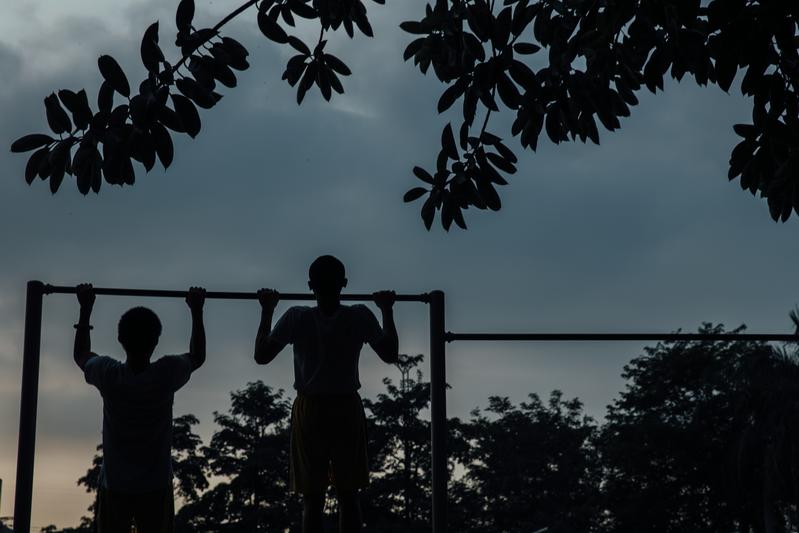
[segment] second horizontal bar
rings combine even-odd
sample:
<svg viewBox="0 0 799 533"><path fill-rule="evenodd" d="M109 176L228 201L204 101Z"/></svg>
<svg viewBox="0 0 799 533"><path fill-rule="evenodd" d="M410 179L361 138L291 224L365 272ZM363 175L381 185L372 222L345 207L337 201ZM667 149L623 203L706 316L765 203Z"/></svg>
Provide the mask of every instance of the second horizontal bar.
<svg viewBox="0 0 799 533"><path fill-rule="evenodd" d="M94 287L94 293L98 295L123 296L152 297L183 298L189 293L185 290L134 289L122 288L106 288ZM258 295L254 292L238 292L206 291L206 298L213 299L256 300ZM280 293L280 301L315 301L315 295L308 293ZM76 287L68 286L56 286L47 284L44 289L44 294L76 294ZM420 294L396 294L396 301L419 302L428 302L430 297L425 293ZM341 300L348 301L372 301L374 297L370 294L341 294Z"/></svg>
<svg viewBox="0 0 799 533"><path fill-rule="evenodd" d="M799 341L799 335L788 334L720 334L682 333L672 333L668 334L658 333L460 333L446 332L445 336L446 342L459 341L681 341L773 341L794 342Z"/></svg>

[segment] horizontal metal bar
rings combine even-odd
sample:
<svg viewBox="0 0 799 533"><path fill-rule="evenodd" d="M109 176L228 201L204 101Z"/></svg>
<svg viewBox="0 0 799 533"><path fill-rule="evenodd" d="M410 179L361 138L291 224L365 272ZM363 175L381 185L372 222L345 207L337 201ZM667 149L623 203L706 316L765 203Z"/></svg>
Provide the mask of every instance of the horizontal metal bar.
<svg viewBox="0 0 799 533"><path fill-rule="evenodd" d="M782 341L786 342L799 341L799 335L787 334L732 334L672 333L667 334L659 333L459 333L447 332L445 336L447 342L458 341Z"/></svg>
<svg viewBox="0 0 799 533"><path fill-rule="evenodd" d="M95 287L94 292L98 295L125 296L152 297L183 298L188 294L187 290L130 289L124 288L103 288ZM256 300L258 295L254 292L234 292L206 291L206 298L242 300ZM308 293L280 293L280 301L315 301L315 295ZM429 297L427 293L420 294L396 294L396 301L429 303ZM44 288L44 294L76 294L76 287L68 286L56 286L47 284ZM350 301L372 301L374 297L370 294L341 294L341 300Z"/></svg>

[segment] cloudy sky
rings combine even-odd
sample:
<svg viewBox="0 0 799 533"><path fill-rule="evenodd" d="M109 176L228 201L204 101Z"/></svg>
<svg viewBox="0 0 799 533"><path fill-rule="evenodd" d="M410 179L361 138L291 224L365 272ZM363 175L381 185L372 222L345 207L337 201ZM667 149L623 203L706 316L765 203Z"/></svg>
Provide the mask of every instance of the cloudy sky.
<svg viewBox="0 0 799 533"><path fill-rule="evenodd" d="M693 330L704 321L749 325L750 331L790 332L787 313L798 301L796 223L772 224L765 204L726 180L727 158L735 140L731 125L748 120L749 104L736 93L670 84L662 95L641 94L641 103L619 133L603 135L601 147L543 142L539 153L520 153L520 171L503 190L501 213L467 212L468 231L424 231L416 205L403 205L401 195L415 183L410 171L415 164L432 166L445 117L435 115L435 104L442 87L400 59L407 38L396 25L419 14L422 3L391 1L387 7L369 4L377 39L332 37L329 46L353 68L346 95L327 105L314 90L300 108L280 77L289 52L260 37L252 13L229 26L229 33L250 47L252 67L214 110L202 114L204 128L197 140L177 139L173 168L138 174L135 188L104 188L99 196L82 197L68 180L55 197L44 182L23 183L24 157L0 150L0 424L0 477L5 481L0 516L12 514L19 399L25 281L33 278L62 285L90 281L101 287L182 288L197 283L216 290L253 290L261 286L303 292L309 261L323 253L337 254L347 264L351 291L366 292L386 288L407 292L446 290L448 329L455 331L648 331ZM5 3L0 32L0 145L7 146L20 135L46 129L42 99L54 89L86 87L92 101L98 85L96 58L104 52L115 56L134 80L141 77L137 48L143 28L160 18L164 43L172 42L174 2L130 0L112 2L19 0ZM45 301L33 524L75 524L90 501L74 482L85 470L100 436L101 402L71 361L72 327L78 312L72 296L49 296ZM584 400L587 411L598 419L623 384L619 376L624 363L641 352L641 344L450 344L448 354L449 406L451 415L463 416L496 393L520 402L531 391L546 395L553 387ZM212 411L227 409L229 392L257 378L275 387L291 389L291 356L287 350L268 368L257 367L249 360L259 313L254 302L207 302L208 361L176 399L175 414L196 413L205 438L213 431ZM120 313L133 304L152 305L164 322L163 353L186 351L190 319L182 301L100 298L95 310L94 350L119 356L113 328ZM427 353L427 308L418 304L398 304L397 317L403 353ZM399 377L365 349L361 367L366 397L379 391L382 376ZM228 2L198 0L198 22L212 24L233 6ZM493 131L508 135L508 117L497 117Z"/></svg>

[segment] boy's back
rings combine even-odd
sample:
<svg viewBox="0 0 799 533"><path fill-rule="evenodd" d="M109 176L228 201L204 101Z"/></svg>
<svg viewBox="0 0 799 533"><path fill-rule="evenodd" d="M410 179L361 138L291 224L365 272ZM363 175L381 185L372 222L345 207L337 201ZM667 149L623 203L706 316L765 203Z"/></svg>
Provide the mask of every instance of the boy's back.
<svg viewBox="0 0 799 533"><path fill-rule="evenodd" d="M349 306L341 305L329 316L318 307L296 306L289 308L277 323L271 333L271 338L280 343L293 345L295 378L294 389L303 394L339 394L356 392L360 387L358 368L360 352L364 343L377 343L383 332L374 314L364 304Z"/></svg>
<svg viewBox="0 0 799 533"><path fill-rule="evenodd" d="M103 432L104 456L101 481L105 487L121 487L130 492L160 489L170 483L172 478L171 454L172 412L174 392L188 382L192 368L187 356L168 356L160 358L139 372L134 372L126 363L104 356L96 356L88 360L84 369L86 382L97 387L103 398Z"/></svg>

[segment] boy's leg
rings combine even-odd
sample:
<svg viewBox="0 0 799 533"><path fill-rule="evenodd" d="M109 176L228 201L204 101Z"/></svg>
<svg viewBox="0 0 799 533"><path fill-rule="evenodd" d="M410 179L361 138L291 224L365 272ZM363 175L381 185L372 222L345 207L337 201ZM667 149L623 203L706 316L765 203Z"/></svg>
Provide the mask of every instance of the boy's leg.
<svg viewBox="0 0 799 533"><path fill-rule="evenodd" d="M340 533L355 533L361 531L362 519L358 494L358 490L368 484L368 466L366 424L364 409L360 398L357 394L341 399L335 418L334 442L332 448L332 479L337 492L339 507L339 525Z"/></svg>
<svg viewBox="0 0 799 533"><path fill-rule="evenodd" d="M322 533L323 529L323 518L325 499L325 492L318 493L314 493L303 494L303 533Z"/></svg>
<svg viewBox="0 0 799 533"><path fill-rule="evenodd" d="M111 491L100 486L97 496L97 511L95 529L97 533L130 533L131 525L133 521L133 508L130 495Z"/></svg>
<svg viewBox="0 0 799 533"><path fill-rule="evenodd" d="M328 487L330 454L326 428L325 398L309 397L299 394L292 407L291 422L290 489L303 495L303 533L321 533L323 529L323 516L327 485Z"/></svg>
<svg viewBox="0 0 799 533"><path fill-rule="evenodd" d="M339 533L359 533L361 530L362 520L358 492L357 490L338 490L337 495L339 510Z"/></svg>
<svg viewBox="0 0 799 533"><path fill-rule="evenodd" d="M174 529L174 497L171 485L167 489L138 494L135 500L134 518L137 528L137 533L173 533Z"/></svg>

